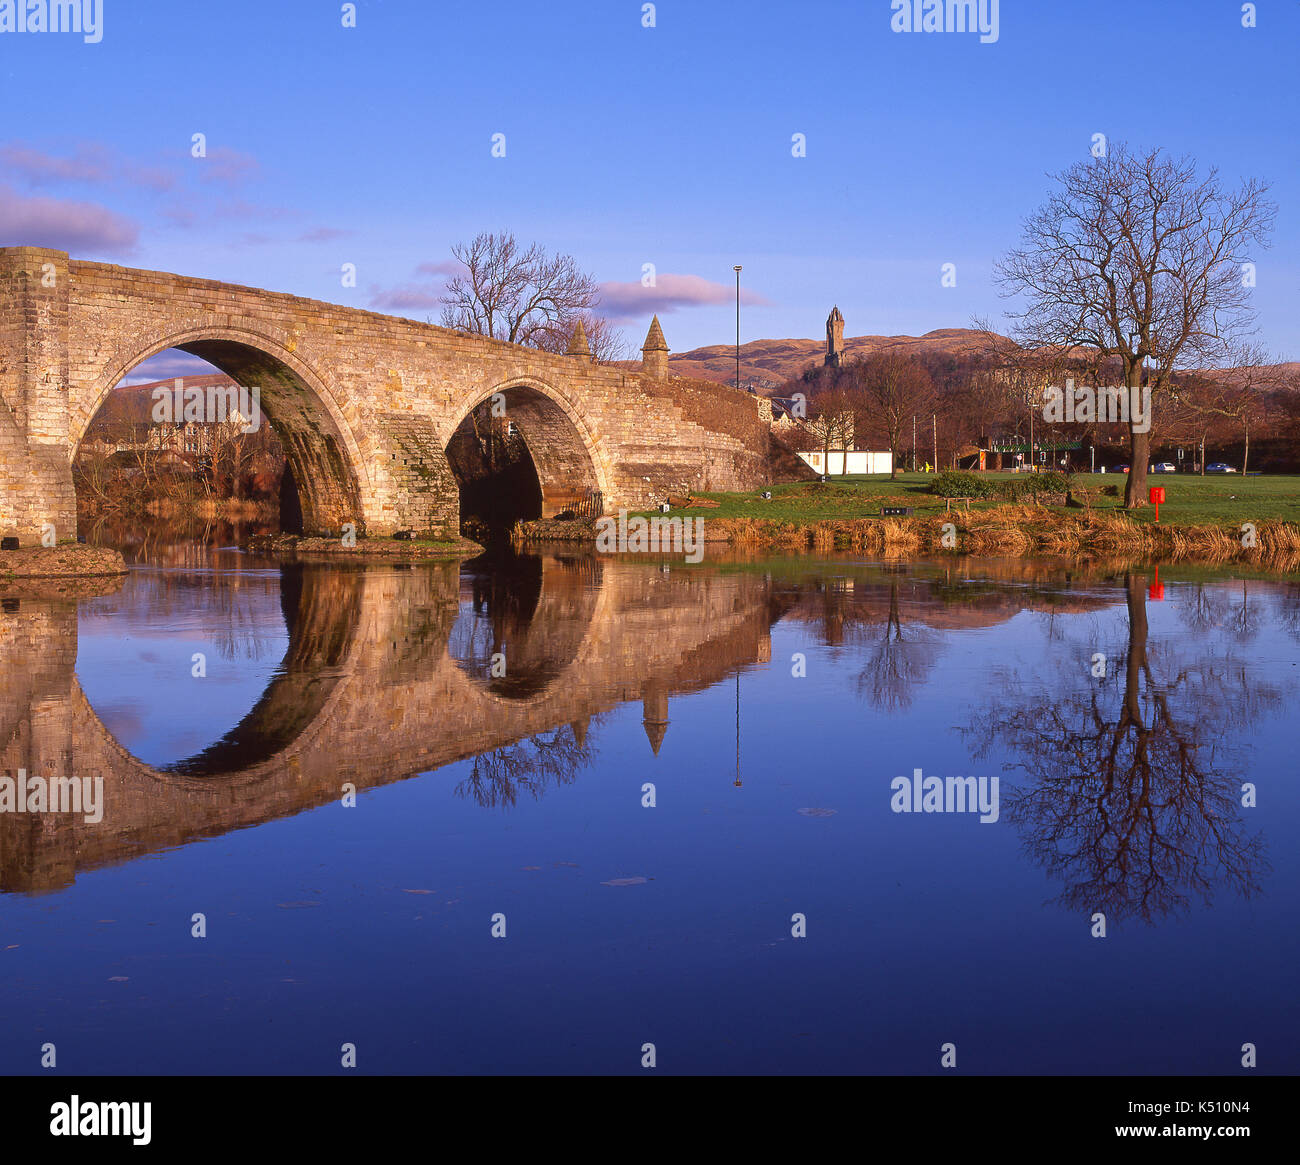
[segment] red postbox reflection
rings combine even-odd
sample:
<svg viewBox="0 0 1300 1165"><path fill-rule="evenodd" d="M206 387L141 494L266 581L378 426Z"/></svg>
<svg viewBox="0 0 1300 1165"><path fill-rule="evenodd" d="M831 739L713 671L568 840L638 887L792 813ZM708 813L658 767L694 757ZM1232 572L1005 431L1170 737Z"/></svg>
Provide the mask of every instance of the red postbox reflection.
<svg viewBox="0 0 1300 1165"><path fill-rule="evenodd" d="M1157 564L1154 569L1154 578L1149 588L1149 598L1153 601L1163 601L1164 597L1164 587L1159 578L1159 569Z"/></svg>

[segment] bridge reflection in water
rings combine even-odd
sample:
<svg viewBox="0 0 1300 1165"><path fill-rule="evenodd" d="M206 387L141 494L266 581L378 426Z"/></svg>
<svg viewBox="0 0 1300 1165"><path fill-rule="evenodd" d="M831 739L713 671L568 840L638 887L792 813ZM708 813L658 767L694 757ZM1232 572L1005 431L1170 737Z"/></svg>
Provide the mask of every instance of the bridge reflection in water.
<svg viewBox="0 0 1300 1165"><path fill-rule="evenodd" d="M769 658L767 587L761 577L661 571L585 558L525 558L461 571L455 563L400 570L287 565L280 574L281 603L290 645L281 666L255 706L231 732L193 756L162 767L145 764L120 744L91 706L76 677L78 614L76 601L31 594L9 599L0 629L1 770L47 776L103 777L104 819L92 824L75 814L0 814L0 890L49 891L69 884L82 871L339 801L349 783L359 792L477 756L466 790L490 805L511 797L520 781L567 779L586 756L586 727L592 718L626 701L641 700L659 717L669 695L703 690L742 666ZM175 698L201 700L203 679L194 679Z"/></svg>

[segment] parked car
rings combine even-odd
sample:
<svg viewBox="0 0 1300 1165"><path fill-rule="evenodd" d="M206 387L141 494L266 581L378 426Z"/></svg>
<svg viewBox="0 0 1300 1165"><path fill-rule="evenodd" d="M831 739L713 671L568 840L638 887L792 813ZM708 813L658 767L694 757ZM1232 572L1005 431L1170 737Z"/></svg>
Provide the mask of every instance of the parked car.
<svg viewBox="0 0 1300 1165"><path fill-rule="evenodd" d="M1206 474L1225 474L1238 472L1235 468L1225 463L1213 463L1206 466Z"/></svg>
<svg viewBox="0 0 1300 1165"><path fill-rule="evenodd" d="M1177 468L1174 463L1166 462L1153 464L1151 473L1177 473Z"/></svg>

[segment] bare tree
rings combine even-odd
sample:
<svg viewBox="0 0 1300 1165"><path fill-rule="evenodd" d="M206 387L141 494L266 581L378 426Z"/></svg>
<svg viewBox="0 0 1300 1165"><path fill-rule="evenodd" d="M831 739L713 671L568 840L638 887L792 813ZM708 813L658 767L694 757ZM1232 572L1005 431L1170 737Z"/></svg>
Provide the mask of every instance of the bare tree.
<svg viewBox="0 0 1300 1165"><path fill-rule="evenodd" d="M1120 361L1126 386L1141 386L1144 362L1153 361L1147 377L1154 407L1177 369L1219 363L1235 343L1253 330L1248 279L1242 274L1253 244L1265 247L1277 213L1264 183L1251 178L1232 191L1224 189L1214 168L1201 178L1193 158L1173 159L1157 148L1141 154L1114 142L1104 157L1080 163L1055 176L1058 187L1024 224L1022 242L996 266L1005 294L1026 296L1025 310L1013 314L1017 340L1034 347L1085 345ZM1129 509L1143 504L1151 436L1145 426L1129 415L1131 465L1124 502Z"/></svg>
<svg viewBox="0 0 1300 1165"><path fill-rule="evenodd" d="M830 475L830 454L835 447L844 450L845 468L847 468L848 448L854 439L854 409L847 395L839 386L824 388L810 403L811 414L807 422L807 428L823 446L823 474Z"/></svg>
<svg viewBox="0 0 1300 1165"><path fill-rule="evenodd" d="M1285 366L1270 358L1263 348L1253 344L1244 344L1233 353L1230 367L1219 372L1171 381L1170 393L1183 428L1192 430L1199 438L1201 474L1205 472L1205 444L1207 436L1217 428L1241 433L1243 441L1242 474L1248 471L1251 433L1269 415L1270 403L1267 393L1286 386Z"/></svg>
<svg viewBox="0 0 1300 1165"><path fill-rule="evenodd" d="M925 415L937 406L937 394L928 370L916 357L886 350L873 353L861 361L852 362L847 368L852 398L887 440L891 456L891 480L897 478L897 453L902 444L903 434L913 417Z"/></svg>
<svg viewBox="0 0 1300 1165"><path fill-rule="evenodd" d="M566 347L577 319L596 308L599 292L593 276L580 270L572 255L549 255L538 243L522 249L511 232L480 234L468 244L455 244L451 253L465 270L449 279L442 300L441 324L445 326L524 345L555 348L561 334Z"/></svg>

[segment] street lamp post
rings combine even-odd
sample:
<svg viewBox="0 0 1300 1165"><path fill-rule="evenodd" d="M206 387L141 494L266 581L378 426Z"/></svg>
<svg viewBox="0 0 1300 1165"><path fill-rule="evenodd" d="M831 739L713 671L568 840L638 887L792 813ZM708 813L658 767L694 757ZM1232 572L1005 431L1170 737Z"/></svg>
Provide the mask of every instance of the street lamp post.
<svg viewBox="0 0 1300 1165"><path fill-rule="evenodd" d="M736 371L735 380L735 389L740 390L740 274L742 270L742 265L735 265L734 270L736 274L736 329L735 362Z"/></svg>
<svg viewBox="0 0 1300 1165"><path fill-rule="evenodd" d="M1029 411L1029 443L1030 447L1028 457L1029 464L1032 472L1034 469L1035 453L1034 432L1034 404L1032 400Z"/></svg>

